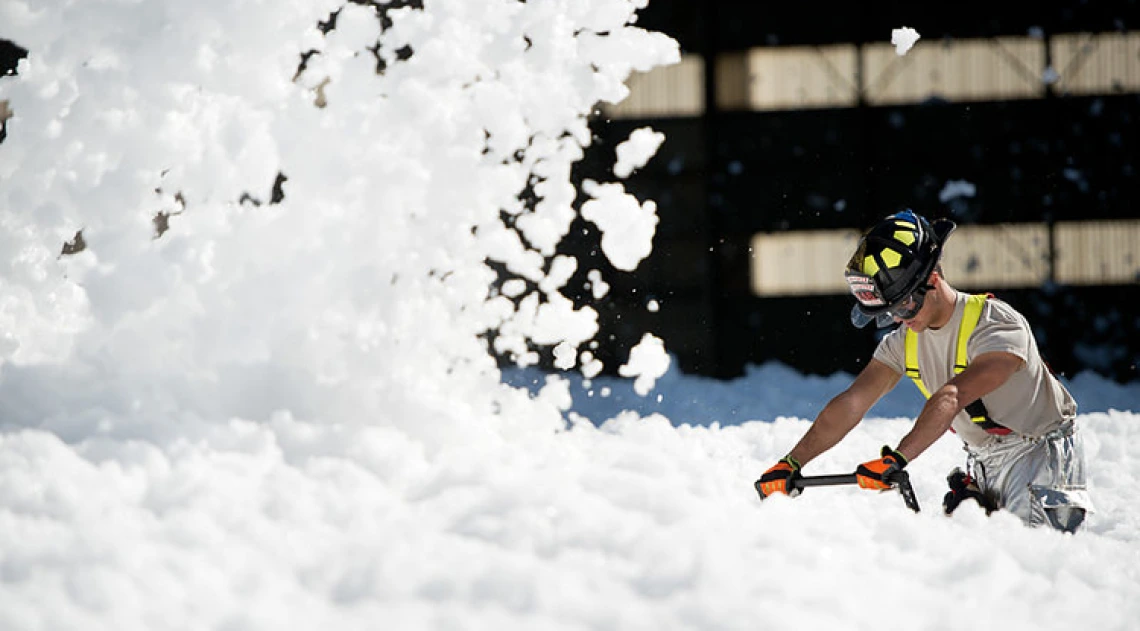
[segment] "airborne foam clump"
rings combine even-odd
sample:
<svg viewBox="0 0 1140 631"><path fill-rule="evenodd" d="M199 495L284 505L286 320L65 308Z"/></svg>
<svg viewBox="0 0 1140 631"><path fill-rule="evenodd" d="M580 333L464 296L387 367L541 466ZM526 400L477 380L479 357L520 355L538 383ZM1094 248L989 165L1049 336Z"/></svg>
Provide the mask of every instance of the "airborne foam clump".
<svg viewBox="0 0 1140 631"><path fill-rule="evenodd" d="M939 201L945 203L958 198L972 198L976 196L977 192L977 188L975 184L966 180L948 180L939 193Z"/></svg>
<svg viewBox="0 0 1140 631"><path fill-rule="evenodd" d="M919 34L915 29L908 27L897 28L892 30L891 44L895 46L897 56L904 56L917 42L920 38Z"/></svg>
<svg viewBox="0 0 1140 631"><path fill-rule="evenodd" d="M614 174L618 177L623 179L629 177L636 169L645 165L655 154L665 139L665 135L648 127L644 127L633 131L628 139L617 145L616 150L617 161L614 167Z"/></svg>
<svg viewBox="0 0 1140 631"><path fill-rule="evenodd" d="M618 183L600 184L587 180L582 188L592 198L582 205L582 216L596 225L602 232L601 244L602 250L614 267L626 271L633 271L652 250L652 241L658 221L655 202L648 200L643 203L625 191L625 187Z"/></svg>
<svg viewBox="0 0 1140 631"><path fill-rule="evenodd" d="M635 378L634 389L641 397L647 395L658 379L667 372L671 361L665 350L663 341L652 334L646 333L642 339L631 351L627 363L619 367L619 374L624 377L630 377Z"/></svg>

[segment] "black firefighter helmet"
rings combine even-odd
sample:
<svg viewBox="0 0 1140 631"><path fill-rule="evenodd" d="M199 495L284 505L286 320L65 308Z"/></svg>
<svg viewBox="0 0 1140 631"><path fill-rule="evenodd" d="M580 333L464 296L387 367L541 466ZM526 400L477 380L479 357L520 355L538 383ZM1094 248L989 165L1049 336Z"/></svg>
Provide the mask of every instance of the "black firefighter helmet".
<svg viewBox="0 0 1140 631"><path fill-rule="evenodd" d="M899 315L900 306L908 302L916 293L924 296L927 280L936 267L941 257L944 243L957 226L952 220L938 219L932 223L909 209L884 218L864 234L847 266L845 277L857 302L851 313L852 322L861 328L873 320L881 327L891 324L894 316Z"/></svg>

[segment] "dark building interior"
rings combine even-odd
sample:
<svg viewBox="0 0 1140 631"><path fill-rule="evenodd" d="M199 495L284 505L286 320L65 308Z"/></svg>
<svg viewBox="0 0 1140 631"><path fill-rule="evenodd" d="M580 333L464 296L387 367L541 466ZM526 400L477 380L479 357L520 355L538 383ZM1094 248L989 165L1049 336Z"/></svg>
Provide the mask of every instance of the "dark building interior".
<svg viewBox="0 0 1140 631"><path fill-rule="evenodd" d="M582 221L566 248L605 273L613 288L603 302L590 298L583 271L568 290L580 304L593 304L601 314L606 366L617 366L646 329L662 337L684 371L727 379L741 374L746 365L776 360L808 373L857 372L873 350L878 331L854 328L847 319L852 302L846 295L759 297L749 287L749 242L756 232L867 227L873 220L908 207L931 216L951 217L961 225L1131 218L1140 217L1135 184L1140 93L1118 88L1096 95L1072 95L1050 88L1042 99L957 102L937 98L896 106L872 106L862 100L853 107L768 111L718 110L715 73L705 70L705 109L700 116L621 119L598 116L593 123L596 141L577 176L610 181L615 147L635 129L648 125L668 136L655 157L626 181L627 189L641 199L655 200L660 218L652 254L634 274L608 268L591 225ZM948 39L1032 35L1046 40L1058 33L1111 33L1137 29L1140 2L907 4L902 2L761 3L738 0L655 0L639 14L639 25L674 36L684 53L699 55L710 69L717 55L757 47L818 46L836 42L859 43L889 39L892 28L915 27L928 47ZM1094 286L1046 282L1039 286L993 290L1024 313L1035 329L1041 349L1056 372L1069 375L1089 369L1122 382L1136 380L1140 338L1140 285L1134 277L1130 283ZM948 204L939 200L939 189L948 178L975 182L986 194ZM649 299L661 305L657 311L646 310Z"/></svg>

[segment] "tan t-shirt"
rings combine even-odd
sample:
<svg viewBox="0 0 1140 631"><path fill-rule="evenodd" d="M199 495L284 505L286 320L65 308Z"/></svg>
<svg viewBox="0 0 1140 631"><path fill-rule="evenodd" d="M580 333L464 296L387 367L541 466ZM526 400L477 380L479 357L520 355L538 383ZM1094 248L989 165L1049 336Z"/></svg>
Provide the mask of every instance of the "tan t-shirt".
<svg viewBox="0 0 1140 631"><path fill-rule="evenodd" d="M978 323L967 344L967 356L970 361L984 353L998 351L1012 353L1026 362L1004 384L981 398L993 420L1017 433L1037 437L1055 429L1063 422L1075 418L1077 405L1070 393L1054 376L1042 360L1035 340L1026 319L1008 304L996 298L990 298L985 303ZM953 316L942 328L918 333L918 362L922 380L930 392L934 392L952 378L958 332L968 295L959 292ZM905 376L905 326L900 326L882 339L873 357ZM965 442L973 446L982 446L994 437L975 425L964 410L954 419L951 427Z"/></svg>

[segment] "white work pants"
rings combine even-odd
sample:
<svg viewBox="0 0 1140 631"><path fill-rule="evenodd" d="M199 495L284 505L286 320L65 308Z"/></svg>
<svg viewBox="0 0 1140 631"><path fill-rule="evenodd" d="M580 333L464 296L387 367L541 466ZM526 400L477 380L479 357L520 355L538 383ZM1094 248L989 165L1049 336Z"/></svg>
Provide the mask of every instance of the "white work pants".
<svg viewBox="0 0 1140 631"><path fill-rule="evenodd" d="M1068 532L1074 532L1092 507L1086 484L1083 447L1074 423L1070 422L1042 437L1034 438L1016 435L999 436L982 448L967 447L970 469L982 492L994 500L1001 509L1010 511L1032 526L1047 525Z"/></svg>

